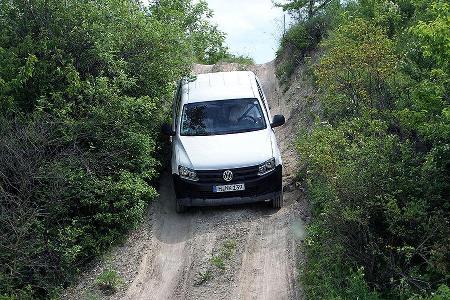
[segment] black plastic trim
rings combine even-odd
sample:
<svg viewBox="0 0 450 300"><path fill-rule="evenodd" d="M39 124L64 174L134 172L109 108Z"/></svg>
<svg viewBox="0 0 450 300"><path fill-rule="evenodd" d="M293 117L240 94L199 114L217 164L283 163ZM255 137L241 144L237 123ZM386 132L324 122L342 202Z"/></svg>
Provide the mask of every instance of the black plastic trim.
<svg viewBox="0 0 450 300"><path fill-rule="evenodd" d="M249 203L269 200L282 191L282 166L278 165L274 171L266 175L253 179L232 183L244 183L246 187L245 191L221 193L213 193L213 186L217 185L226 184L222 181L205 183L199 182L194 182L182 179L177 174L173 174L173 178L176 197L181 200L182 204L186 206L222 205L227 204Z"/></svg>

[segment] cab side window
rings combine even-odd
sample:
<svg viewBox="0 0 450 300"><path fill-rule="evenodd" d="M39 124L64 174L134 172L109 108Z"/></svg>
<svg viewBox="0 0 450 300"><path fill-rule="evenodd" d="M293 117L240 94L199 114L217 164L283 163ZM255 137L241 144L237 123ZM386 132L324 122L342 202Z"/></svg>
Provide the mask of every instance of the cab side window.
<svg viewBox="0 0 450 300"><path fill-rule="evenodd" d="M182 81L181 79L178 83L177 91L176 92L173 103L173 128L176 132L176 130L178 126L178 120L180 108L182 92Z"/></svg>
<svg viewBox="0 0 450 300"><path fill-rule="evenodd" d="M267 101L264 94L258 79L256 79L256 83L261 100L262 99L264 106L264 110L265 110L268 117L270 116L269 114L269 110L267 106Z"/></svg>

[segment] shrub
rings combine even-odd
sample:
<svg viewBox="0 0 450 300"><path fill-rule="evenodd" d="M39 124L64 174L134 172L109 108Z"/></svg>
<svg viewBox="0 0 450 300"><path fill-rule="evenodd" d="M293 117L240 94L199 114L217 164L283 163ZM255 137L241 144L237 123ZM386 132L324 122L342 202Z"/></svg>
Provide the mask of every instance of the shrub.
<svg viewBox="0 0 450 300"><path fill-rule="evenodd" d="M2 131L4 138L0 144L0 164L2 188L0 201L2 206L0 226L2 230L1 248L2 274L11 274L1 278L2 291L33 282L34 290L51 290L53 284L65 278L70 278L86 261L99 254L116 242L129 229L137 224L144 212L145 204L156 196L156 192L144 179L149 177L123 170L114 174L109 170L114 157L114 152L101 151L106 158L100 159L97 155L82 149L77 145L63 145L56 143L58 136L55 127L47 120L37 120L32 123L23 124L18 120L14 123L9 123L2 119Z"/></svg>
<svg viewBox="0 0 450 300"><path fill-rule="evenodd" d="M280 41L280 46L277 52L277 58L278 64L276 70L276 75L282 84L283 83L287 82L297 68L304 60L308 53L316 49L319 43L325 35L331 24L335 8L333 5L329 10L310 19L306 20L301 20L288 29Z"/></svg>
<svg viewBox="0 0 450 300"><path fill-rule="evenodd" d="M111 269L105 269L96 279L96 283L103 292L106 293L111 294L116 292L120 286L124 283L122 278L120 276L115 270Z"/></svg>
<svg viewBox="0 0 450 300"><path fill-rule="evenodd" d="M395 74L397 60L393 50L393 43L385 34L382 29L363 19L357 18L338 27L323 44L326 54L322 59L316 71L317 83L323 89L322 100L328 118L332 121L359 116L357 114L367 109L388 109L392 107L392 97L387 86L388 79Z"/></svg>
<svg viewBox="0 0 450 300"><path fill-rule="evenodd" d="M307 166L303 176L312 206L313 220L309 226L306 247L308 258L303 274L307 294L310 298L343 299L353 298L370 299L443 299L448 296L449 252L449 175L450 157L448 115L449 108L448 87L448 69L449 59L445 44L450 32L442 30L447 24L449 7L439 0L428 4L412 2L393 5L387 10L382 9L387 3L376 1L363 1L350 4L343 13L338 25L322 44L324 53L315 71L321 104L324 112L311 132L303 134L298 142L299 151ZM396 16L408 18L400 21Z"/></svg>
<svg viewBox="0 0 450 300"><path fill-rule="evenodd" d="M229 54L224 58L220 60L220 63L236 63L240 65L246 66L255 64L254 59L249 56L241 55L237 55Z"/></svg>
<svg viewBox="0 0 450 300"><path fill-rule="evenodd" d="M136 1L33 0L29 1L0 1L0 257L0 293L12 298L48 298L72 282L86 262L101 254L120 241L128 230L136 226L144 214L147 203L157 196L155 185L161 166L161 158L164 148L159 136L159 126L167 117L175 81L190 71L192 62L212 58L224 48L222 34L207 21L210 15L205 2L194 3L189 0L158 1L144 8Z"/></svg>
<svg viewBox="0 0 450 300"><path fill-rule="evenodd" d="M300 152L304 157L308 157L308 184L315 217L312 227L315 231L310 230L313 247L307 252L319 257L315 263L326 269L326 277L341 269L337 276L338 283L333 284L336 290L343 286L347 278L351 278L349 270L363 268L366 280L379 289L384 290L407 289L398 293L408 293L409 289L430 290L446 273L447 266L442 259L446 256L445 236L449 234L446 224L448 216L443 205L438 204L436 197L428 197L427 174L421 173L420 166L424 161L415 156L413 145L407 142L401 143L397 136L385 133L387 126L381 121L355 120L335 127L327 126L316 129L312 136L299 142ZM315 265L310 271L314 274L318 269ZM335 261L330 265L328 260Z"/></svg>

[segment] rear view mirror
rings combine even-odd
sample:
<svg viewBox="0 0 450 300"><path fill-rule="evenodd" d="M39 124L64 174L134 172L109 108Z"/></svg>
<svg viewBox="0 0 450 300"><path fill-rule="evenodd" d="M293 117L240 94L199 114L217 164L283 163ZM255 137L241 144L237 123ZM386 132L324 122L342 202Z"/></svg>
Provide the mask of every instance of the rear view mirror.
<svg viewBox="0 0 450 300"><path fill-rule="evenodd" d="M275 115L273 118L273 120L271 124L272 129L273 128L281 126L285 124L285 117L282 115Z"/></svg>
<svg viewBox="0 0 450 300"><path fill-rule="evenodd" d="M164 123L161 127L161 131L164 135L169 136L175 136L176 133L175 132L172 128L172 126L166 123Z"/></svg>

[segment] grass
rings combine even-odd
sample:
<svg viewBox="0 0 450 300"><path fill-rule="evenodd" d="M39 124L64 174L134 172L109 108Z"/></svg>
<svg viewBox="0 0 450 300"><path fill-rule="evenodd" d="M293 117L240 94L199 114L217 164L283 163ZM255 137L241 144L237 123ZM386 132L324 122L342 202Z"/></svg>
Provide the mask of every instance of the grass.
<svg viewBox="0 0 450 300"><path fill-rule="evenodd" d="M232 240L226 240L222 245L216 254L211 257L209 261L211 265L220 270L220 271L224 271L226 268L226 262L234 255L237 243L236 240L230 239ZM199 286L210 280L213 276L212 270L208 266L204 272L199 272L197 278L198 278L194 283L194 285Z"/></svg>
<svg viewBox="0 0 450 300"><path fill-rule="evenodd" d="M236 247L237 242L234 240L227 240L223 245L221 251L222 256L227 259L228 259L234 254Z"/></svg>
<svg viewBox="0 0 450 300"><path fill-rule="evenodd" d="M105 270L97 277L96 282L97 286L106 294L112 294L116 292L117 292L118 288L124 283L123 280L118 273L118 272L110 268L109 268Z"/></svg>
<svg viewBox="0 0 450 300"><path fill-rule="evenodd" d="M211 264L220 269L223 270L225 269L225 262L223 258L219 255L215 255L217 256L213 256L210 261L211 263Z"/></svg>
<svg viewBox="0 0 450 300"><path fill-rule="evenodd" d="M199 278L196 282L195 285L201 285L206 282L210 280L212 278L212 274L210 270L207 270L203 272L199 272Z"/></svg>
<svg viewBox="0 0 450 300"><path fill-rule="evenodd" d="M220 249L219 248L219 253L213 256L210 261L212 265L222 270L224 270L226 265L225 262L231 258L234 255L236 247L237 242L234 240L227 240L227 242L226 240Z"/></svg>

